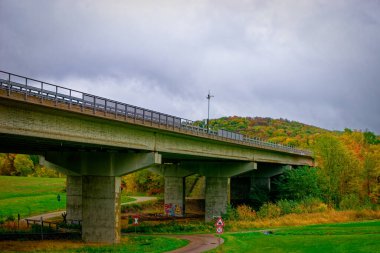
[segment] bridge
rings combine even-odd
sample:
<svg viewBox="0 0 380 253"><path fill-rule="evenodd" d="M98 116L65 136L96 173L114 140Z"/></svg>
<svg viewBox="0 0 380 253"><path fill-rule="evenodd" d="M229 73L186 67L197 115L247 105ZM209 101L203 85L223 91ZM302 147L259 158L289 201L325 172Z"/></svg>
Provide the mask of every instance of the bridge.
<svg viewBox="0 0 380 253"><path fill-rule="evenodd" d="M9 152L41 155L40 162L67 175L67 219L82 220L82 237L85 241L96 242L120 242L120 176L147 168L163 175L165 179L165 204L175 205L180 211L180 215L185 215L185 188L184 179L189 175L198 174L206 177L205 196L205 220L209 221L215 216L225 213L229 198L231 178L242 178L247 179L239 187L251 191L256 184L270 188L270 178L281 173L290 166L314 166L311 152L273 143L223 130L216 131L200 127L193 121L112 100L11 73L0 71L0 152Z"/></svg>

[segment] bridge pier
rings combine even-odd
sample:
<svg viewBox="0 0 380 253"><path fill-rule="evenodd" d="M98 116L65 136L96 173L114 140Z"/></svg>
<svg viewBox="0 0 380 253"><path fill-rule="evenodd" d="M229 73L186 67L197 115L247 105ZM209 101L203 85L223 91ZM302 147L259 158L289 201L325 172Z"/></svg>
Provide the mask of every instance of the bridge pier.
<svg viewBox="0 0 380 253"><path fill-rule="evenodd" d="M116 243L120 242L120 231L121 227L120 216L120 188L121 180L120 176L161 163L161 155L155 152L143 153L117 153L95 152L48 152L42 160L41 158L42 163L67 174L67 210L69 219L82 219L82 239L87 242L97 242Z"/></svg>
<svg viewBox="0 0 380 253"><path fill-rule="evenodd" d="M212 162L206 161L204 162L182 162L180 166L183 169L206 177L205 204L205 221L207 222L212 220L214 216L218 216L225 214L230 200L230 179L231 177L257 169L257 164L253 162Z"/></svg>
<svg viewBox="0 0 380 253"><path fill-rule="evenodd" d="M180 210L176 214L176 216L185 216L185 177L177 177L165 176L164 203L167 204L175 205L176 210Z"/></svg>
<svg viewBox="0 0 380 253"><path fill-rule="evenodd" d="M69 220L82 220L82 177L80 176L73 176L67 175L66 188L66 209L67 217L65 217Z"/></svg>
<svg viewBox="0 0 380 253"><path fill-rule="evenodd" d="M120 242L121 219L120 216L120 185L121 181L120 177L88 176L83 176L83 206L82 213L83 217L82 228L82 239L87 242L109 242L116 243Z"/></svg>
<svg viewBox="0 0 380 253"><path fill-rule="evenodd" d="M205 203L205 221L210 221L216 216L220 216L226 213L227 207L229 203L229 197L230 181L228 177L206 177Z"/></svg>
<svg viewBox="0 0 380 253"><path fill-rule="evenodd" d="M166 204L175 205L176 209L180 211L176 216L185 216L186 211L185 204L185 192L186 194L185 188L186 184L185 183L185 178L195 173L190 170L182 169L178 164L164 164L151 168L152 172L158 173L164 176L165 181L164 188L164 203Z"/></svg>

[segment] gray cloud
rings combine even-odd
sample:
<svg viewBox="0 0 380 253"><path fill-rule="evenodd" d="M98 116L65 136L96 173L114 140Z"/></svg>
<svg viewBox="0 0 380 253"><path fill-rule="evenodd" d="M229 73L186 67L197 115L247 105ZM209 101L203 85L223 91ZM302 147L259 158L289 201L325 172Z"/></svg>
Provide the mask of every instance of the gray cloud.
<svg viewBox="0 0 380 253"><path fill-rule="evenodd" d="M380 88L380 1L238 1L89 1L49 0L20 1L0 0L0 69L37 78L156 110L192 119L206 118L207 112L207 102L205 98L209 89L215 96L212 101L211 117L234 115L286 118L330 129L368 129L380 133L379 101Z"/></svg>

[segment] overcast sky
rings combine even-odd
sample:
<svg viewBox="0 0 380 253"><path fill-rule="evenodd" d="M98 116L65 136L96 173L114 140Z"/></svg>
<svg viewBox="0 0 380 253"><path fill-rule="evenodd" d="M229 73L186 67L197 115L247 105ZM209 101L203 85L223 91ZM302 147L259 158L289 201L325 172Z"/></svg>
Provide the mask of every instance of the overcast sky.
<svg viewBox="0 0 380 253"><path fill-rule="evenodd" d="M8 0L0 0L0 69L18 74L40 79L71 88L193 120L207 118L207 94L209 89L214 96L211 100L210 117L239 116L285 118L333 130L342 130L346 128L368 130L380 133L380 0L324 0L232 1L132 1Z"/></svg>

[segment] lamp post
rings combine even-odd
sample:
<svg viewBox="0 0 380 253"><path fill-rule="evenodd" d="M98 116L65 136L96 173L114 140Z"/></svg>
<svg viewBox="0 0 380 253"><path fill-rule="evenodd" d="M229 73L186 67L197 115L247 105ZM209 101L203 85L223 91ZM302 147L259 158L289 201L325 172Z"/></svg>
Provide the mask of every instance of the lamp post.
<svg viewBox="0 0 380 253"><path fill-rule="evenodd" d="M207 125L207 132L209 132L209 119L210 105L210 99L215 96L211 95L210 91L210 89L206 98L208 99L208 110Z"/></svg>

